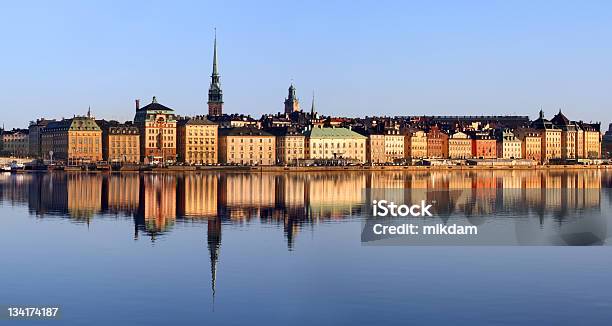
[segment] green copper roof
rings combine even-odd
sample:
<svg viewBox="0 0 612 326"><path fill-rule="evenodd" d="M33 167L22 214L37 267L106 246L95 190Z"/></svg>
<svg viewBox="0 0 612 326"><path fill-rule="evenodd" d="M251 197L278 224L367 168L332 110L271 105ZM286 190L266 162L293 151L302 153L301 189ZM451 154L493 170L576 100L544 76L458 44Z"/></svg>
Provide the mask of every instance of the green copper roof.
<svg viewBox="0 0 612 326"><path fill-rule="evenodd" d="M319 138L352 139L366 139L366 137L348 129L344 128L321 128L315 127L314 129L308 130L304 132L305 136L312 138Z"/></svg>

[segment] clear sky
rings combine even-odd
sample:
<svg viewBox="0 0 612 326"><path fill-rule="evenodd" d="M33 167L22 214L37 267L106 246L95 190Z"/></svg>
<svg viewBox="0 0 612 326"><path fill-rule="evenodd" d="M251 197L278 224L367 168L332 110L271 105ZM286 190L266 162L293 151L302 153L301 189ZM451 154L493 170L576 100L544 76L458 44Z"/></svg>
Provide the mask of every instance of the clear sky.
<svg viewBox="0 0 612 326"><path fill-rule="evenodd" d="M9 128L26 126L28 121L38 117L60 118L85 113L89 105L97 118L132 120L134 111L134 99L140 98L145 105L155 95L160 103L173 108L181 115L205 114L207 90L211 71L213 28L217 28L221 79L227 113L243 112L257 116L281 111L288 86L293 78L303 108L309 109L313 90L319 112L338 116L448 114L514 114L535 116L541 107L549 118L561 108L570 119L608 123L611 119L612 97L612 1L320 1L219 1L1 1L0 6L0 100L2 104L2 122Z"/></svg>

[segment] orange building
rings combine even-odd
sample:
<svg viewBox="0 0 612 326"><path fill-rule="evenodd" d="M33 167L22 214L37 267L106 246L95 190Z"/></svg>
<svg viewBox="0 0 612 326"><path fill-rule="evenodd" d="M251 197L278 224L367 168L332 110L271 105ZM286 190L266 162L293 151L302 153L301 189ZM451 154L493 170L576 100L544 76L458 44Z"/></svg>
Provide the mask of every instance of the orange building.
<svg viewBox="0 0 612 326"><path fill-rule="evenodd" d="M140 109L138 99L136 102L136 113L133 121L140 131L140 151L141 161L146 163L151 162L174 162L176 159L176 127L177 121L173 110L158 103L154 96L152 102L144 107Z"/></svg>
<svg viewBox="0 0 612 326"><path fill-rule="evenodd" d="M94 163L102 160L102 131L88 112L87 116L78 116L71 119L64 119L60 121L54 121L49 123L46 128L42 130L41 139L41 147L44 159L51 159L63 161L70 165L75 164Z"/></svg>
<svg viewBox="0 0 612 326"><path fill-rule="evenodd" d="M473 141L472 142L472 156L476 158L482 158L489 159L497 157L496 140L489 131L477 131L472 134Z"/></svg>
<svg viewBox="0 0 612 326"><path fill-rule="evenodd" d="M444 132L440 130L438 126L433 126L428 130L427 135L427 158L448 158L449 155L448 150L448 135Z"/></svg>

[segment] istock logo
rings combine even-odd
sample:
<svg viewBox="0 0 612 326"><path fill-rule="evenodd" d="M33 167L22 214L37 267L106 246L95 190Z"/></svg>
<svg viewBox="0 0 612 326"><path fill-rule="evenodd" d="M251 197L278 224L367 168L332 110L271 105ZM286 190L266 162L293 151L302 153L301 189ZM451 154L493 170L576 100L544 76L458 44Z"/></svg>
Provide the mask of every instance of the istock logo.
<svg viewBox="0 0 612 326"><path fill-rule="evenodd" d="M390 216L397 217L399 216L404 217L409 215L414 217L423 216L433 216L430 211L432 204L427 204L423 199L419 205L416 204L412 205L398 205L393 202L389 202L385 200L373 200L372 202L373 216L378 217L376 216L383 217Z"/></svg>

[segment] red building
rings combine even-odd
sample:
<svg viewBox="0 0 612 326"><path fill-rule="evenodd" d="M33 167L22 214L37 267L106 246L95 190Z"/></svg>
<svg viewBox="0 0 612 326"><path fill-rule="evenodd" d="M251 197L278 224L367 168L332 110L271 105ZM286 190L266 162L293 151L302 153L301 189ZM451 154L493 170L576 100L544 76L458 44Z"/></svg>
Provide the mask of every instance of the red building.
<svg viewBox="0 0 612 326"><path fill-rule="evenodd" d="M497 154L496 143L496 139L489 132L485 131L478 131L473 133L472 146L472 156L475 158L486 158L484 159L492 158L496 158Z"/></svg>

